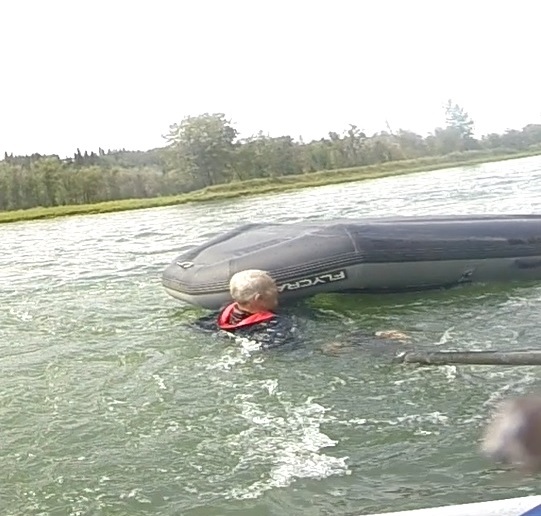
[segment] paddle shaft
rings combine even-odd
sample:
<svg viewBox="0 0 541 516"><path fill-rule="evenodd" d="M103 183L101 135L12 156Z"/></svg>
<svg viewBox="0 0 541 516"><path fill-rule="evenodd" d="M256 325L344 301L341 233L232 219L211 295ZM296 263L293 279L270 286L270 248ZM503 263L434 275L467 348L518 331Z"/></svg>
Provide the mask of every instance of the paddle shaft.
<svg viewBox="0 0 541 516"><path fill-rule="evenodd" d="M436 352L425 352L421 351L411 352L407 352L397 358L404 363L414 363L428 365L462 364L483 365L541 365L541 351L533 350L527 351L483 351L461 352L448 351Z"/></svg>

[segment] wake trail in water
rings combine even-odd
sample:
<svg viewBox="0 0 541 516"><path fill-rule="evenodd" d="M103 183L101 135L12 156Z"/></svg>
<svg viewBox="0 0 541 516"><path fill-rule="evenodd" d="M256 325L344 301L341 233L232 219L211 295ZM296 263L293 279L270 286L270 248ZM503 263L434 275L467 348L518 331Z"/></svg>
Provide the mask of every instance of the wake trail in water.
<svg viewBox="0 0 541 516"><path fill-rule="evenodd" d="M248 381L241 376L237 383L243 386L244 392L234 395L234 404L239 407L241 415L249 427L240 432L229 436L224 444L233 453L240 454L232 473L242 479L242 472L264 468L258 480L249 479L240 481L223 495L228 499L250 499L257 498L270 489L288 486L300 478L320 479L333 475L350 474L347 463L348 457L335 457L321 452L326 448L334 447L338 441L332 439L321 430L322 423L331 419L328 415L329 409L309 397L294 401L292 394L278 389L278 379L271 378ZM206 365L207 370L235 374L235 369L247 364L260 365L266 360L265 353L260 353L260 347L256 342L245 339L234 338L236 346L227 349L216 361Z"/></svg>
<svg viewBox="0 0 541 516"><path fill-rule="evenodd" d="M335 475L350 474L347 463L348 457L336 457L322 453L323 449L335 446L338 441L332 439L322 431L321 425L328 420L327 413L329 409L309 398L300 403L288 401L285 393L278 391L278 380L263 380L252 386L265 391L276 400L274 404L262 403L256 400L256 394L245 394L237 397L236 401L240 404L243 416L250 427L229 439L228 446L243 450L234 471L241 471L264 464L266 470L256 482L248 481L243 485L232 488L226 494L226 498L244 499L257 498L270 489L290 486L297 479L305 478L320 479Z"/></svg>

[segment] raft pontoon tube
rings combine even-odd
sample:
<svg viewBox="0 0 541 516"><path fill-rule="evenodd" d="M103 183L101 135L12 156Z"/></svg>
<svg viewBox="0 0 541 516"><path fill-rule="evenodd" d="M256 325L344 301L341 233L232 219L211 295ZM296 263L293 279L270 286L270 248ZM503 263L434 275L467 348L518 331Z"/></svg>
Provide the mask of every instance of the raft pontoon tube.
<svg viewBox="0 0 541 516"><path fill-rule="evenodd" d="M231 276L238 271L255 268L268 271L280 287L282 301L327 292L395 292L445 288L466 283L541 279L541 215L477 215L473 216L385 218L379 219L341 219L284 224L262 223L244 225L197 246L177 257L164 271L162 281L167 292L174 298L214 310L230 300L228 284Z"/></svg>

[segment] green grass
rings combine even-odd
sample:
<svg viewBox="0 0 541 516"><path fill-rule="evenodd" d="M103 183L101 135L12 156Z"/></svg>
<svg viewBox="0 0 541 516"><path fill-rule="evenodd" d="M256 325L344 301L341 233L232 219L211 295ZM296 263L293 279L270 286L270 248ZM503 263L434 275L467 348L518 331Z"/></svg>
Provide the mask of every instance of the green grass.
<svg viewBox="0 0 541 516"><path fill-rule="evenodd" d="M218 185L176 196L141 199L131 199L90 204L50 207L38 207L24 210L4 211L0 212L0 223L42 219L73 215L106 213L130 210L169 206L192 202L200 202L235 198L252 195L281 192L303 188L374 179L385 177L454 167L467 166L496 161L532 156L541 154L541 148L526 152L517 152L471 151L441 156L389 162L374 165L344 169L320 171L306 174L255 179Z"/></svg>

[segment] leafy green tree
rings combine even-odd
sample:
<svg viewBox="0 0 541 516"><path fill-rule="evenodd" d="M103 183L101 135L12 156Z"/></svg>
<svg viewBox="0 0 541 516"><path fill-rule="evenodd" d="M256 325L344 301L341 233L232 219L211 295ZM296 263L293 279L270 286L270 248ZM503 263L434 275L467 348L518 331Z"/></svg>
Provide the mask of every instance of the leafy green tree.
<svg viewBox="0 0 541 516"><path fill-rule="evenodd" d="M187 117L179 124L173 124L165 137L170 148L174 151L179 167L187 171L192 178L196 187L203 187L225 182L231 179L233 174L233 164L237 132L226 119L224 114L206 114L195 117Z"/></svg>
<svg viewBox="0 0 541 516"><path fill-rule="evenodd" d="M63 165L59 159L46 157L33 162L29 170L35 183L33 191L37 199L34 199L34 202L41 206L56 206L60 204L65 204L65 200L66 194L63 187L61 178L63 171Z"/></svg>
<svg viewBox="0 0 541 516"><path fill-rule="evenodd" d="M426 142L423 137L411 131L403 130L401 128L395 136L397 142L401 150L403 158L408 159L417 158L429 154L429 150Z"/></svg>
<svg viewBox="0 0 541 516"><path fill-rule="evenodd" d="M445 128L436 128L434 132L433 136L427 138L428 145L431 150L431 154L436 155L443 155L459 151L464 150L464 141L461 132L456 127L447 127Z"/></svg>
<svg viewBox="0 0 541 516"><path fill-rule="evenodd" d="M490 149L494 149L499 147L503 147L504 145L502 141L502 136L499 134L495 133L491 133L487 135L484 135L482 139L482 143L483 147Z"/></svg>
<svg viewBox="0 0 541 516"><path fill-rule="evenodd" d="M456 103L454 104L451 99L449 99L445 108L446 122L448 128L455 128L463 138L472 138L474 123L465 110Z"/></svg>
<svg viewBox="0 0 541 516"><path fill-rule="evenodd" d="M528 124L523 128L522 132L524 136L524 140L525 144L529 145L533 145L541 143L541 124Z"/></svg>
<svg viewBox="0 0 541 516"><path fill-rule="evenodd" d="M306 172L314 172L320 170L327 170L333 168L331 153L332 144L328 140L322 139L321 140L312 142L305 145L303 149L304 157L303 162Z"/></svg>
<svg viewBox="0 0 541 516"><path fill-rule="evenodd" d="M473 137L473 133L474 123L467 112L460 106L449 99L445 108L446 124L446 128L450 130L450 133L454 133L458 135L461 143L456 150L469 150L477 148L476 141Z"/></svg>
<svg viewBox="0 0 541 516"><path fill-rule="evenodd" d="M366 134L355 125L350 124L350 128L347 131L343 139L343 148L346 161L345 166L357 166L366 162Z"/></svg>

